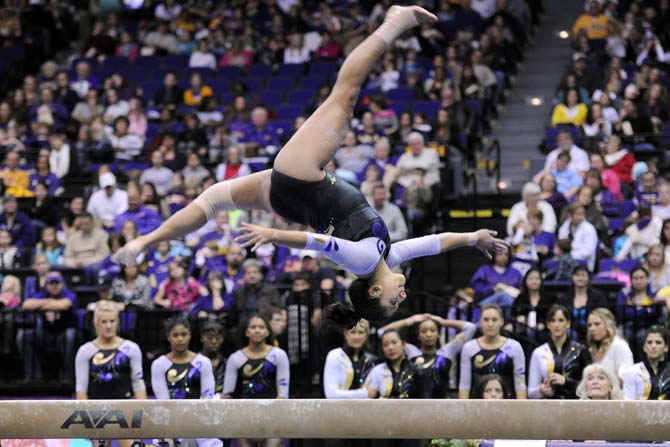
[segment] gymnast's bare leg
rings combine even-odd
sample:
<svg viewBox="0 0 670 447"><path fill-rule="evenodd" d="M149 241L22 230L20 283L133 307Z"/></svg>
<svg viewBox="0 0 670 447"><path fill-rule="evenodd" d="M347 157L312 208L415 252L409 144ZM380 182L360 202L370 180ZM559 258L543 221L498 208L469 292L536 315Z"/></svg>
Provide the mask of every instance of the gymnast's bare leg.
<svg viewBox="0 0 670 447"><path fill-rule="evenodd" d="M275 160L274 168L283 174L303 181L319 181L326 175L322 168L333 158L349 125L356 98L370 70L395 39L408 30L425 22L433 23L438 19L426 10L416 6L405 7L393 6L389 10L382 25L351 52L340 69L337 80L329 97L310 117L282 149ZM244 177L218 183L209 188L189 205L172 216L155 231L131 241L116 254L117 261L127 265L135 263L136 256L148 246L164 240L175 239L191 232L202 226L219 210L234 209L251 210L255 209L272 210L269 203L270 169Z"/></svg>

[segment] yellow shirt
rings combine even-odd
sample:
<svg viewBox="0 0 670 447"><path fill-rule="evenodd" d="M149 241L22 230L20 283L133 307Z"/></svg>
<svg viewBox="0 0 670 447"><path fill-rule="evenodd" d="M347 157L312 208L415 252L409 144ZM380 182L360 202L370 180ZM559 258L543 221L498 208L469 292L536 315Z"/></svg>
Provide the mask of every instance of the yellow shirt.
<svg viewBox="0 0 670 447"><path fill-rule="evenodd" d="M608 17L604 14L600 14L595 17L589 14L582 14L577 20L573 26L573 37L576 37L580 30L585 29L588 39L606 39L608 36Z"/></svg>
<svg viewBox="0 0 670 447"><path fill-rule="evenodd" d="M209 86L202 86L199 93L195 94L192 89L189 89L184 92L184 104L191 106L196 106L200 105L202 100L206 97L211 96L213 93Z"/></svg>
<svg viewBox="0 0 670 447"><path fill-rule="evenodd" d="M582 103L579 103L574 110L570 111L566 105L562 104L558 104L553 110L551 122L553 127L559 124L573 124L577 126L581 125L585 123L588 110L586 106Z"/></svg>
<svg viewBox="0 0 670 447"><path fill-rule="evenodd" d="M12 171L5 169L0 172L0 173L7 188L6 193L16 197L32 197L33 193L29 189L29 176L27 172L19 169Z"/></svg>

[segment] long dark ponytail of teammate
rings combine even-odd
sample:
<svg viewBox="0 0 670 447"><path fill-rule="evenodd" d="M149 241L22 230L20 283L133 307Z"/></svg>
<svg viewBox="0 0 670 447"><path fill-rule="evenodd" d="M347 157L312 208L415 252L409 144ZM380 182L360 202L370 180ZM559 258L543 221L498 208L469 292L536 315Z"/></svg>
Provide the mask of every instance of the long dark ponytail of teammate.
<svg viewBox="0 0 670 447"><path fill-rule="evenodd" d="M359 279L353 281L348 290L351 303L336 303L331 305L327 308L325 316L330 323L340 328L349 329L354 327L360 319L365 319L371 322L378 322L387 319L384 308L381 306L379 298L371 297L369 293L369 279Z"/></svg>

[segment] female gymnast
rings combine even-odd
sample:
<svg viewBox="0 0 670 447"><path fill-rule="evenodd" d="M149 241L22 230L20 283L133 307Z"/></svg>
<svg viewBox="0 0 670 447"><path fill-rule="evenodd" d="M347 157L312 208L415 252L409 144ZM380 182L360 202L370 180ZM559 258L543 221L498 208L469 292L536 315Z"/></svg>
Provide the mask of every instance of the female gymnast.
<svg viewBox="0 0 670 447"><path fill-rule="evenodd" d="M117 253L116 259L123 264L133 263L137 255L150 245L182 236L202 226L219 210L239 209L272 211L289 220L313 227L320 235L301 232L283 232L251 226L243 227L242 236L248 246L257 246L265 242L274 242L292 247L320 250L359 277L349 289L354 309L340 305L332 311L333 321L352 327L358 319L379 320L392 314L405 296L405 276L391 272L391 267L414 257L435 254L467 244L485 250L506 250L506 243L495 238L496 232L485 230L464 234L445 233L391 246L387 228L379 215L375 213L360 191L324 171L323 167L332 159L348 128L357 96L369 72L398 36L421 24L435 23L436 16L417 6L407 7L392 6L389 10L382 25L347 57L340 69L337 80L329 97L296 132L276 157L273 169L218 183L207 189L191 204L174 215L156 230L130 242Z"/></svg>
<svg viewBox="0 0 670 447"><path fill-rule="evenodd" d="M117 335L119 324L119 315L117 303L103 300L97 302L94 314L94 323L96 338L80 347L75 358L76 396L77 400L96 399L128 399L132 397L139 399L147 399L147 394L143 378L142 361L142 354L138 345ZM132 444L133 440L117 440L122 447L127 447Z"/></svg>

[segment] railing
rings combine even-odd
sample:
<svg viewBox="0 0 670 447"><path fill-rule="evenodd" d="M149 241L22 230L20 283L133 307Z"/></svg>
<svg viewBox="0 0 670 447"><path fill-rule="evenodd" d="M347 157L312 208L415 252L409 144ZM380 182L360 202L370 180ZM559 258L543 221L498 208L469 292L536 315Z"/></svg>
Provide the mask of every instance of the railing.
<svg viewBox="0 0 670 447"><path fill-rule="evenodd" d="M486 161L486 172L489 177L495 177L496 189L496 193L499 195L501 192L500 184L501 180L501 147L498 139L494 139L491 143L487 149L485 163Z"/></svg>
<svg viewBox="0 0 670 447"><path fill-rule="evenodd" d="M78 347L95 337L91 312L86 311L55 313L24 312L19 310L0 311L0 365L0 395L15 395L30 394L30 388L17 387L18 381L34 386L60 383L60 387L52 393L65 394L73 392L74 356ZM296 381L291 394L306 397L320 396L321 384L311 381L314 376L321 377L323 364L327 351L341 344L341 339L334 337L333 330L320 324L315 326L290 317L288 327L278 338L281 347L288 351ZM168 350L164 328L164 321L181 313L173 311L157 311L129 310L120 313L120 336L137 342L143 353L143 365L145 372L150 370L151 362ZM620 323L620 335L628 341L638 361L642 357L641 336L649 325L668 321L665 306L611 306ZM460 304L424 292L407 301L413 305L398 312L398 318L414 313L427 312L453 319L477 321L480 311L478 307ZM503 334L521 342L529 362L531 350L548 340L547 332L525 325L512 316L512 309L504 309L507 323ZM583 341L586 335L586 311L575 312L570 336ZM228 354L241 347L241 337L237 335L238 326L228 326L223 351ZM309 342L304 347L294 341L302 337L294 337L292 346L285 334L303 330L300 324L309 324ZM191 349L197 351L201 348L199 329L205 320L190 317L192 330ZM369 351L379 352L379 340L373 333L369 338ZM407 342L419 345L415 331L408 331ZM147 383L151 375L145 374Z"/></svg>

